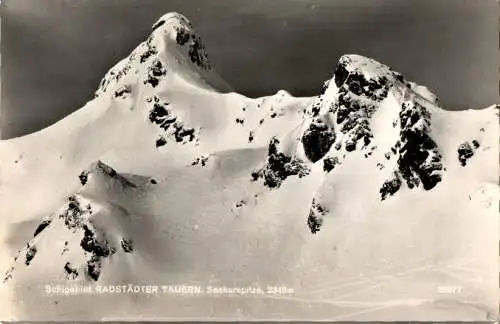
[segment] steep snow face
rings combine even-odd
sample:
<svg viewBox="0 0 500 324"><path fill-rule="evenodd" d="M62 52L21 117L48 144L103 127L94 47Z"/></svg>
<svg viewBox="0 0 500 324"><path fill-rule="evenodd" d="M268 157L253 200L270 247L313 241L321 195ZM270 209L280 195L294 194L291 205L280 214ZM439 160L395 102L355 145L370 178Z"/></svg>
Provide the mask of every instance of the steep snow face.
<svg viewBox="0 0 500 324"><path fill-rule="evenodd" d="M375 60L358 55L344 55L318 97L296 99L284 91L254 100L235 93L223 93L225 88L209 62L201 40L185 17L169 12L154 23L152 35L105 75L92 101L73 114L37 134L0 142L0 238L8 248L0 249L4 275L0 295L3 301L13 297L12 313L4 315L24 319L59 319L176 318L203 318L238 319L277 318L285 312L293 319L395 320L482 320L496 316L498 301L497 243L498 231L498 109L494 106L478 111L448 112L440 109L436 95ZM287 287L293 294L266 293L258 297L211 296L206 294L184 298L174 295L148 296L131 294L62 296L46 294L39 288L49 284L118 285L135 284L246 287ZM459 287L459 295L442 295L446 287Z"/></svg>

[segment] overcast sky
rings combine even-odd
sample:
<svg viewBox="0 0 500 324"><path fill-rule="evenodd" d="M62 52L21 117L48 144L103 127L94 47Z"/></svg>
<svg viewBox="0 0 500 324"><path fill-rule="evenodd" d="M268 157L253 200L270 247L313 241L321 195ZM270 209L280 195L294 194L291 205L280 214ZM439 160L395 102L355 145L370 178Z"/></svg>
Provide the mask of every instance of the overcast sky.
<svg viewBox="0 0 500 324"><path fill-rule="evenodd" d="M297 96L318 95L324 80L331 76L340 55L348 53L357 53L372 57L391 66L412 80L426 85L436 93L444 105L451 109L476 108L498 103L498 63L500 59L498 48L498 3L494 0L4 0L1 23L2 79L1 127L3 138L22 135L47 126L82 106L91 98L105 72L148 36L151 26L164 12L177 11L187 16L205 41L210 59L220 75L230 83L235 90L249 96L262 96L284 89Z"/></svg>

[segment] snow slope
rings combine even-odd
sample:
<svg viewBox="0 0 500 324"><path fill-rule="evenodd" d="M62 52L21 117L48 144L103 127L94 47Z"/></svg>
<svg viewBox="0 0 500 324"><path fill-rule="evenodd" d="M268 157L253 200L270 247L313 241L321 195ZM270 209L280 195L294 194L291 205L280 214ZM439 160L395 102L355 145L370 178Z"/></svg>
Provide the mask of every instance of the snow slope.
<svg viewBox="0 0 500 324"><path fill-rule="evenodd" d="M1 317L20 319L304 319L381 320L486 320L498 316L498 137L498 107L456 112L442 110L435 95L429 89L411 82L378 61L354 54L341 57L333 75L316 98L294 98L284 91L254 100L235 93L213 70L201 40L185 17L169 12L154 24L151 36L105 75L93 100L68 117L37 133L0 142L0 211L3 272L2 301L12 303ZM157 285L197 285L204 291L194 294L78 294L74 296L47 295L44 288L58 284L91 286L140 284ZM263 287L263 295L212 295L206 286ZM265 287L288 287L279 293Z"/></svg>

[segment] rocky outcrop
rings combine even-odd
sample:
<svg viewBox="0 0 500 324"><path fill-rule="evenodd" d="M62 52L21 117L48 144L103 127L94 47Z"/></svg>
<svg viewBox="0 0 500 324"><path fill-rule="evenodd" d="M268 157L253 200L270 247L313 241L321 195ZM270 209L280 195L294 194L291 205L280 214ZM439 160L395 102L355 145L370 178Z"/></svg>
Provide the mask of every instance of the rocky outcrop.
<svg viewBox="0 0 500 324"><path fill-rule="evenodd" d="M398 163L398 170L404 180L410 189L417 187L421 183L425 190L432 190L442 179L443 165L441 159L441 153L436 143L430 135L430 115L425 107L415 102L404 102L401 111L399 115L401 128L398 149L399 154Z"/></svg>
<svg viewBox="0 0 500 324"><path fill-rule="evenodd" d="M270 140L268 151L267 160L264 166L259 170L252 173L252 180L255 181L259 179L264 179L264 186L265 186L271 189L278 189L286 179L291 176L297 176L301 178L308 175L310 171L309 169L303 161L296 157L287 155L279 151L278 144L281 142L275 137Z"/></svg>
<svg viewBox="0 0 500 324"><path fill-rule="evenodd" d="M306 156L310 161L314 163L318 161L326 155L335 141L335 132L329 126L329 125L319 118L315 118L308 128L304 133L302 137L302 142L304 150Z"/></svg>
<svg viewBox="0 0 500 324"><path fill-rule="evenodd" d="M313 198L307 221L307 223L310 230L312 234L316 234L320 229L323 223L323 218L328 212L328 210L319 203L314 199Z"/></svg>
<svg viewBox="0 0 500 324"><path fill-rule="evenodd" d="M459 163L460 162L461 166L466 166L469 159L471 159L474 155L475 151L480 147L480 143L476 140L471 141L473 142L465 142L459 145L459 146L457 150L458 158Z"/></svg>

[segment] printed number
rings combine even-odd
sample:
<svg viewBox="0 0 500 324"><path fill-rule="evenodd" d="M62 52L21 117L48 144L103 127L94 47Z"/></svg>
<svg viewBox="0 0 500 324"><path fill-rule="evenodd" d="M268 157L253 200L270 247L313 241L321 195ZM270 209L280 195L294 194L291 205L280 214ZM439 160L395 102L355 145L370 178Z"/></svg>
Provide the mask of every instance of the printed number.
<svg viewBox="0 0 500 324"><path fill-rule="evenodd" d="M266 293L269 294L290 294L294 293L294 289L282 286L267 286L266 289Z"/></svg>

